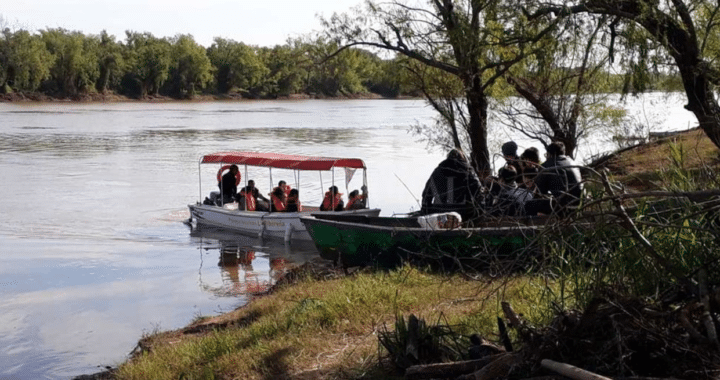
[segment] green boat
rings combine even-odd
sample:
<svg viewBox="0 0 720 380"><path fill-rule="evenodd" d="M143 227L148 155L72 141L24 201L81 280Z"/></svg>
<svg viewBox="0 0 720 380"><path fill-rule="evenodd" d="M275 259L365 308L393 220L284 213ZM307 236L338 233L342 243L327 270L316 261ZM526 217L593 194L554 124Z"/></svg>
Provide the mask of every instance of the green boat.
<svg viewBox="0 0 720 380"><path fill-rule="evenodd" d="M368 265L390 266L409 258L445 259L458 262L466 262L490 255L511 256L521 253L538 232L539 226L517 223L498 224L469 228L461 228L455 223L445 223L446 213L426 216L388 217L375 216L325 215L314 214L301 219L317 248L322 258L333 261L345 267Z"/></svg>

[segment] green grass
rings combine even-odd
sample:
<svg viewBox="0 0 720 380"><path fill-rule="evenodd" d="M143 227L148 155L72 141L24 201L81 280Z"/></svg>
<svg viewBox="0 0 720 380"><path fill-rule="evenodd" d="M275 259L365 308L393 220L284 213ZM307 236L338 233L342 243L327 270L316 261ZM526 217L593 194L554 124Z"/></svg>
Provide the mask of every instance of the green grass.
<svg viewBox="0 0 720 380"><path fill-rule="evenodd" d="M198 335L184 335L177 332L160 333L147 338L154 343L150 351L120 366L118 373L119 379L224 379L237 378L250 379L302 377L303 372L313 377L348 379L361 377L368 373L378 376L390 376L378 364L378 330L394 327L396 315L413 314L431 323L442 321L453 326L453 331L461 335L478 333L492 340L497 329L495 320L501 315L500 301L508 301L532 323L544 323L549 313L536 303L547 284L538 279L527 277L509 279L499 282L470 280L457 276L444 276L409 267L404 267L394 271L363 273L340 279L325 281L304 280L254 301L249 305L223 317L227 320L240 320L250 314L260 315L251 324L241 327L233 327Z"/></svg>

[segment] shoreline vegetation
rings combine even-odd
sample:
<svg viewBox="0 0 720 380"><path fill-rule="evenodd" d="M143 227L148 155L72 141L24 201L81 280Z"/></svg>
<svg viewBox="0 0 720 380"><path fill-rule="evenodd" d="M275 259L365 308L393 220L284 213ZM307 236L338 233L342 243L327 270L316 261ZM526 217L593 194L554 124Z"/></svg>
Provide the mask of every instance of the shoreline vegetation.
<svg viewBox="0 0 720 380"><path fill-rule="evenodd" d="M713 262L699 261L700 269L690 271L689 277L672 279L676 271L705 254L712 258L717 236L705 242L696 222L704 222L697 210L688 210L691 219L681 216L681 225L695 227L695 232L669 232L657 218L646 215L627 223L653 222L641 227L655 253L672 262L675 252L661 244L669 241L673 247L688 244L671 274L656 271L652 258L642 254L647 248L629 246L630 237L617 237L619 229L603 235L591 230L584 244L600 243L605 252L586 252L578 266L555 238L552 254L563 256L560 265L539 270L499 271L499 266L479 272L461 271L441 272L430 266L405 265L396 269L352 268L350 274L320 259L290 269L267 293L253 295L247 304L222 315L196 318L185 327L170 331L155 331L143 336L125 362L96 374L80 376L75 379L173 379L177 378L230 379L415 379L436 378L511 379L560 378L557 370L585 368L613 378L644 379L710 379L720 368L720 352L707 324L702 328L702 313L720 300L720 291L716 291ZM697 128L616 152L595 163L592 170L606 170L632 192L685 192L706 193L705 189L718 189L720 156L703 131ZM713 210L719 207L717 194L713 199L682 204L691 207L710 203ZM617 238L624 254L616 255L606 243ZM692 188L702 175L711 179L711 186ZM695 299L695 288L707 296ZM683 188L668 189L675 183Z"/></svg>
<svg viewBox="0 0 720 380"><path fill-rule="evenodd" d="M13 103L44 103L65 102L82 103L105 102L188 102L223 101L286 100L325 99L336 99L340 100L357 99L386 99L386 97L372 93L366 93L343 96L327 96L320 94L303 94L301 93L262 99L244 97L240 94L202 95L196 95L192 97L184 99L179 99L167 96L146 96L141 98L137 98L111 93L86 93L73 96L63 97L55 97L40 93L10 93L0 94L0 102ZM397 99L419 99L415 97L404 96Z"/></svg>

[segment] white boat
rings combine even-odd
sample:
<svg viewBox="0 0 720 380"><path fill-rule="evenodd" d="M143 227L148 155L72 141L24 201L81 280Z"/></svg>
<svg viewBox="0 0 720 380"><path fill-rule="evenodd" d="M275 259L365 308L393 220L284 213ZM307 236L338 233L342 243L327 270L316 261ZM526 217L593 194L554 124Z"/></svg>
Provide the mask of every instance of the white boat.
<svg viewBox="0 0 720 380"><path fill-rule="evenodd" d="M275 212L238 210L238 203L229 203L219 206L199 201L195 204L188 205L191 215L189 222L196 225L212 226L242 233L256 235L261 238L280 238L287 242L296 240L307 241L313 240L299 217L313 214L341 214L379 216L380 209L370 208L342 211L320 211L319 206L310 206L303 204L301 212ZM225 166L235 164L240 168L245 167L245 179L248 180L247 167L269 167L271 177L273 168L292 170L297 182L295 186L299 188L300 172L313 171L327 172L337 168L344 168L346 172L346 185L355 170L363 169L363 186L366 186L366 166L360 158L332 158L256 152L220 152L203 156L199 162L199 169L204 164L214 164L220 166L219 176ZM200 174L200 199L202 199L202 178ZM369 207L368 199L365 206Z"/></svg>

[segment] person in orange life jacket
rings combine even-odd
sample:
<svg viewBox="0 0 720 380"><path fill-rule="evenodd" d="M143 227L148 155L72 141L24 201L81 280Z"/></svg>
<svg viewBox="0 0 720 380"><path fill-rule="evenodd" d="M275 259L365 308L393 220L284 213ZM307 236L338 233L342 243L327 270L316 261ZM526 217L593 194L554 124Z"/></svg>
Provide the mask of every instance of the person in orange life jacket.
<svg viewBox="0 0 720 380"><path fill-rule="evenodd" d="M238 193L236 199L241 205L244 205L246 210L251 211L268 211L269 200L261 194L255 186L254 180L249 180L246 187L243 187Z"/></svg>
<svg viewBox="0 0 720 380"><path fill-rule="evenodd" d="M270 200L271 198L270 207L270 212L281 212L286 210L287 200L287 195L284 190L285 186L284 185L284 181L280 181L279 185L273 189L273 190L270 194Z"/></svg>
<svg viewBox="0 0 720 380"><path fill-rule="evenodd" d="M335 186L331 186L326 194L320 207L320 211L342 211L344 207L344 203L342 199L343 194L338 192L338 188Z"/></svg>
<svg viewBox="0 0 720 380"><path fill-rule="evenodd" d="M362 209L367 207L366 203L367 195L367 187L363 185L361 188L363 194L360 194L358 190L354 190L349 193L347 206L345 206L345 210Z"/></svg>
<svg viewBox="0 0 720 380"><path fill-rule="evenodd" d="M301 203L299 199L299 191L296 189L291 189L287 197L286 202L286 212L302 212L302 207Z"/></svg>
<svg viewBox="0 0 720 380"><path fill-rule="evenodd" d="M223 203L232 203L234 199L237 192L237 187L236 183L237 179L236 175L239 173L239 169L237 165L232 165L227 173L222 176L218 186L221 192L223 199Z"/></svg>

